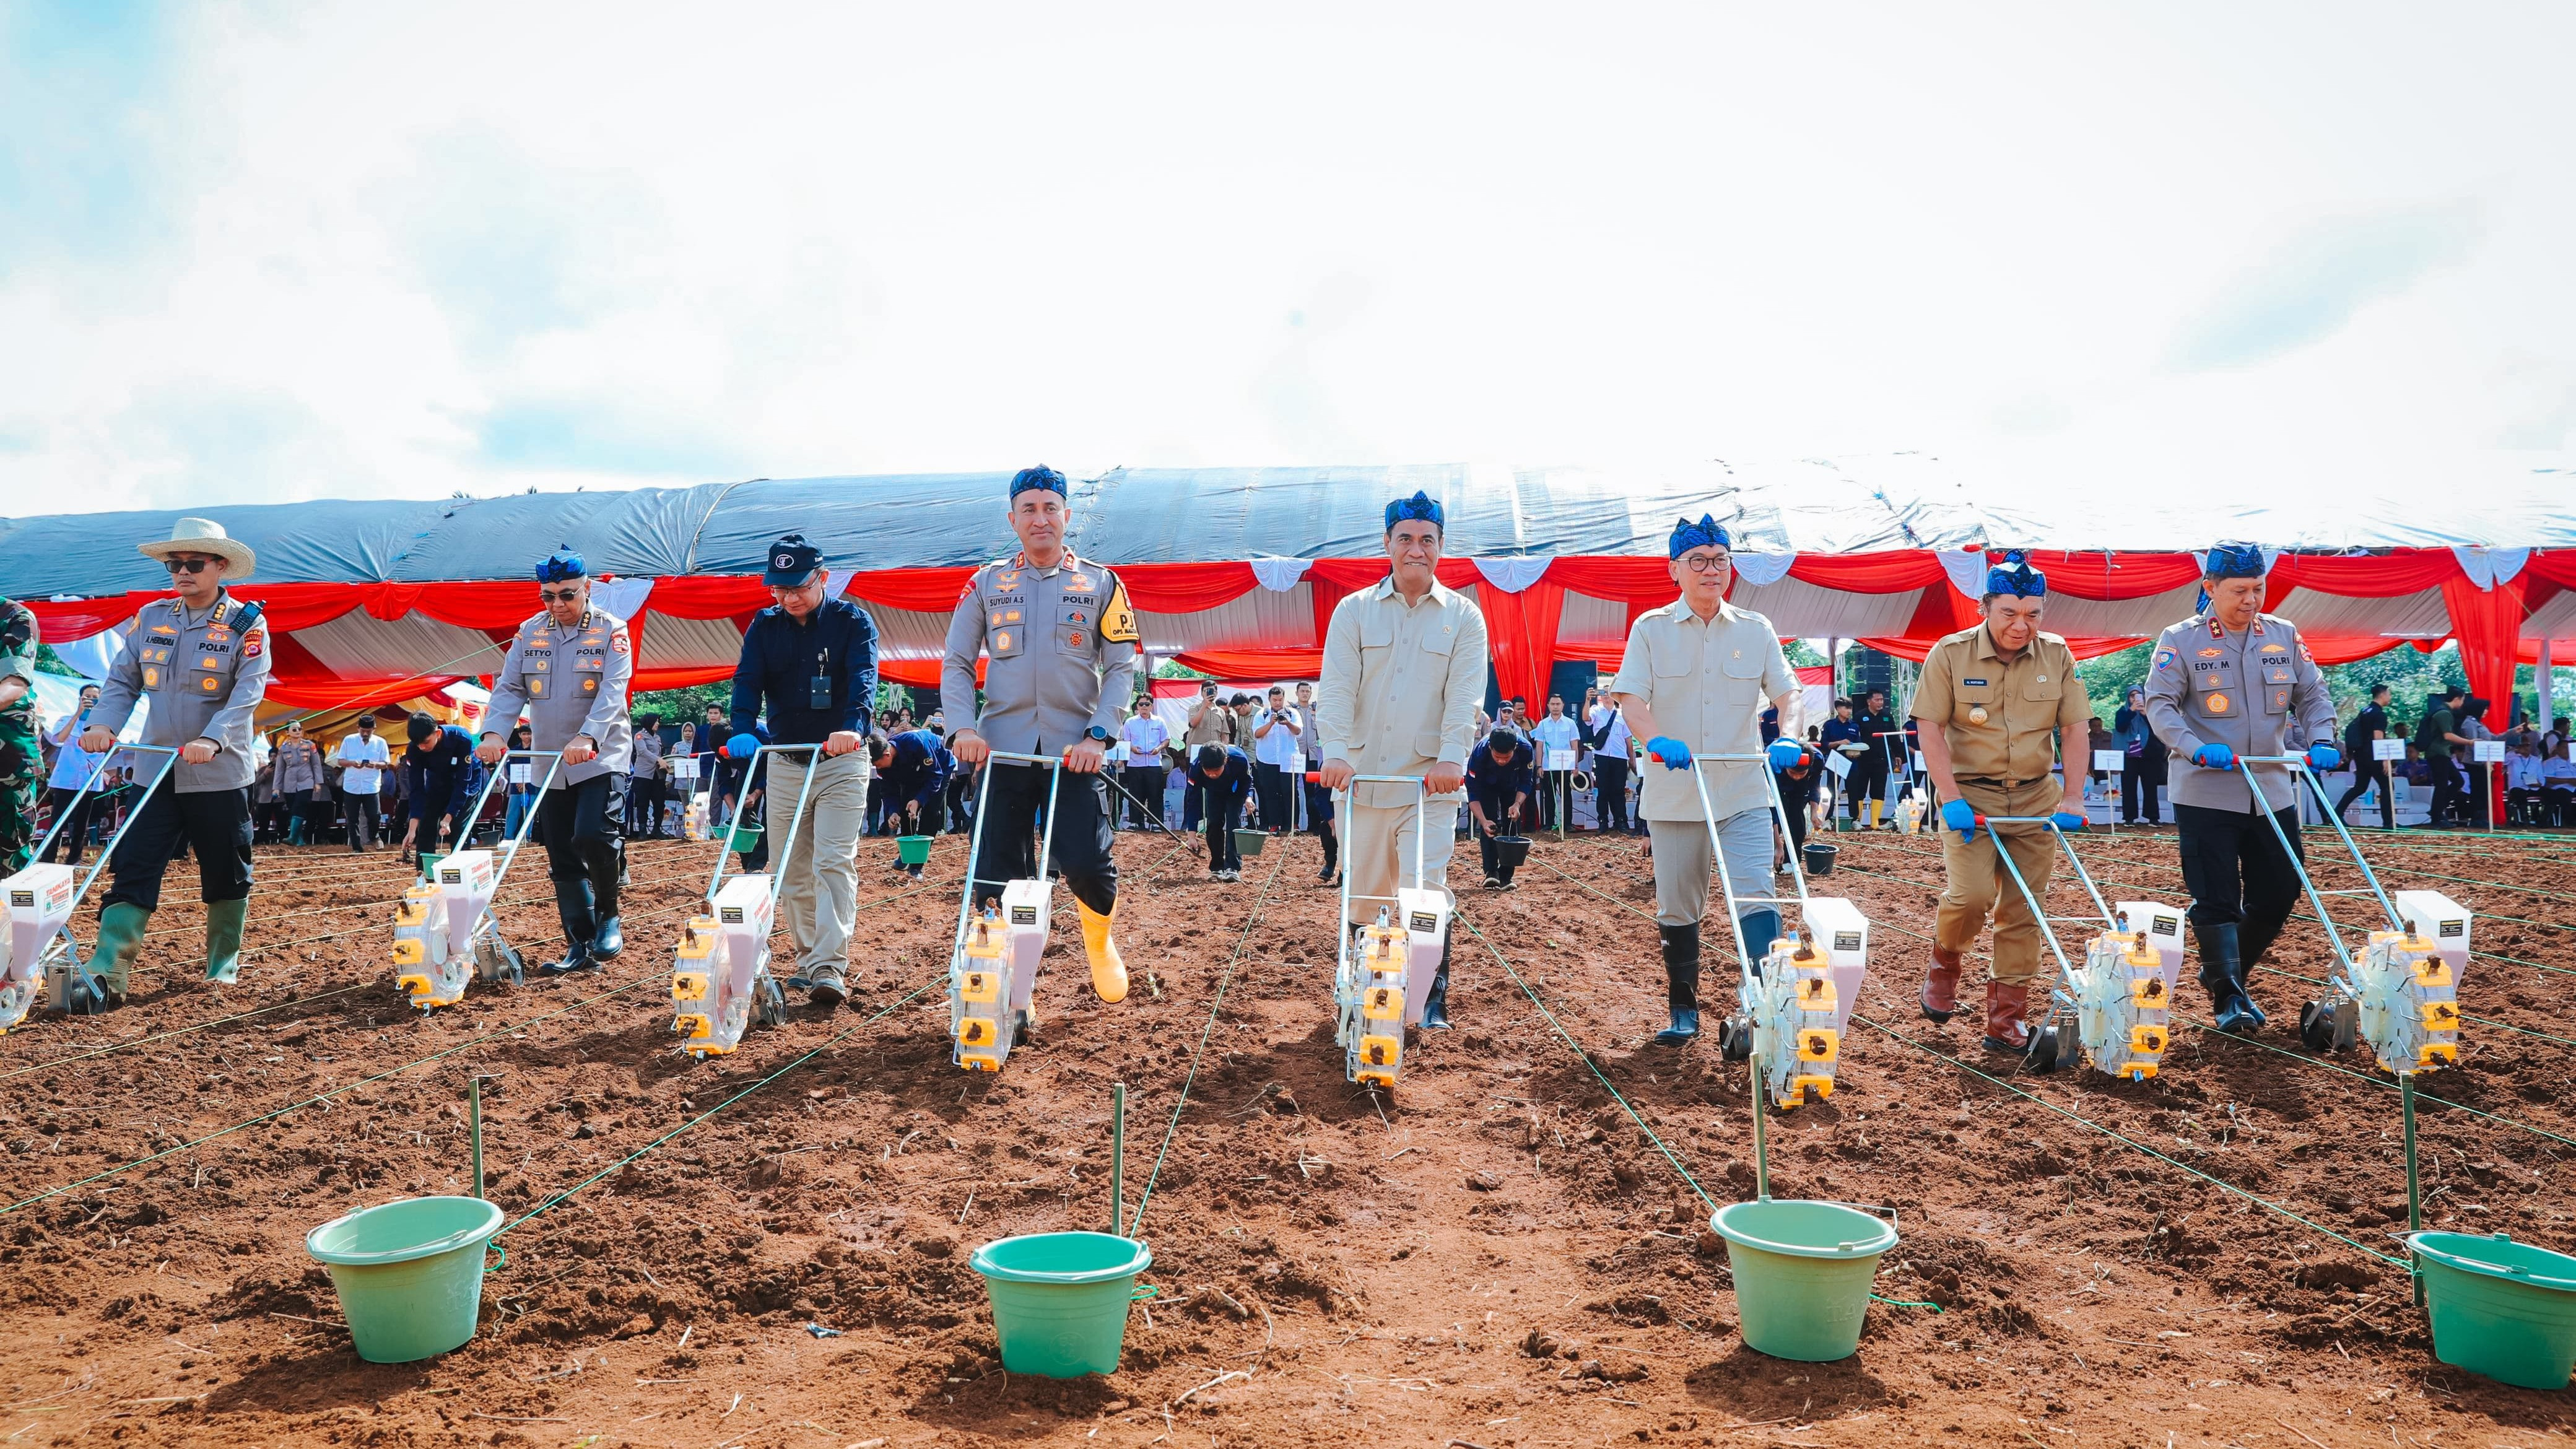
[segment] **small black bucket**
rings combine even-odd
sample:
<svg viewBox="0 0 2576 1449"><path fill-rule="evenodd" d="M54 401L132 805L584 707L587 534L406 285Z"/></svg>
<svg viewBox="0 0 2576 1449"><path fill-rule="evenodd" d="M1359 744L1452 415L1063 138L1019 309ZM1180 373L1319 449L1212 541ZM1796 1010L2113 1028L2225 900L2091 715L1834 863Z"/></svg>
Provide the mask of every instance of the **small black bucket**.
<svg viewBox="0 0 2576 1449"><path fill-rule="evenodd" d="M1497 836L1491 839L1496 851L1497 864L1503 869L1515 870L1526 862L1532 843L1528 836Z"/></svg>
<svg viewBox="0 0 2576 1449"><path fill-rule="evenodd" d="M1812 876L1826 876L1832 873L1838 850L1836 845L1823 842L1809 842L1803 848L1803 860L1805 872Z"/></svg>

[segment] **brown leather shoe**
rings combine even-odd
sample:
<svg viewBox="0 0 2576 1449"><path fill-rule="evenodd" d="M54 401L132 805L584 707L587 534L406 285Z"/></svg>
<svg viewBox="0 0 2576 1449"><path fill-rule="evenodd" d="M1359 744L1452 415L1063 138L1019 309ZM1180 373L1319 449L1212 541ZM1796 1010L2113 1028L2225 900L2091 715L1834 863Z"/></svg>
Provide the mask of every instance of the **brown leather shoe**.
<svg viewBox="0 0 2576 1449"><path fill-rule="evenodd" d="M2019 1053L2026 1049L2029 1041L2029 1030L2024 1018L2030 987L2026 984L2012 985L1989 981L1985 1004L1985 1034L1983 1046L1989 1050Z"/></svg>
<svg viewBox="0 0 2576 1449"><path fill-rule="evenodd" d="M1946 1023L1957 1009L1957 992L1962 962L1960 953L1934 946L1931 952L1931 958L1920 994L1920 1006L1924 1015L1936 1023Z"/></svg>

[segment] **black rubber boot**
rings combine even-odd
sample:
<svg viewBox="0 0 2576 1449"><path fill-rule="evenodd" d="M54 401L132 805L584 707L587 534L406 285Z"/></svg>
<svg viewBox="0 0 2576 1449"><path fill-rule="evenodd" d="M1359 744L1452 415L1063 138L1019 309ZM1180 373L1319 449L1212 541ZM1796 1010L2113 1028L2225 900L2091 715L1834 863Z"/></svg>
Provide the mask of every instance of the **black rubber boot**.
<svg viewBox="0 0 2576 1449"><path fill-rule="evenodd" d="M2217 925L2194 925L2201 956L2199 981L2209 994L2218 1029L2233 1033L2248 1033L2260 1030L2268 1020L2246 992L2240 946L2240 927L2236 922Z"/></svg>
<svg viewBox="0 0 2576 1449"><path fill-rule="evenodd" d="M558 976L575 972L599 970L600 963L592 958L589 947L596 932L590 884L586 881L555 881L554 887L560 922L567 942L567 951L561 959L540 965L537 970L543 975Z"/></svg>
<svg viewBox="0 0 2576 1449"><path fill-rule="evenodd" d="M592 913L595 923L588 953L594 963L604 963L622 953L623 943L619 919L621 887L625 884L622 842L603 853L608 857L592 870ZM615 863L617 870L614 877L604 866ZM603 887L597 883L603 880L610 882Z"/></svg>
<svg viewBox="0 0 2576 1449"><path fill-rule="evenodd" d="M1700 927L1695 923L1686 925L1659 925L1666 974L1670 1026L1653 1037L1656 1045L1670 1047L1684 1046L1697 1038L1700 1029L1697 990L1700 972Z"/></svg>

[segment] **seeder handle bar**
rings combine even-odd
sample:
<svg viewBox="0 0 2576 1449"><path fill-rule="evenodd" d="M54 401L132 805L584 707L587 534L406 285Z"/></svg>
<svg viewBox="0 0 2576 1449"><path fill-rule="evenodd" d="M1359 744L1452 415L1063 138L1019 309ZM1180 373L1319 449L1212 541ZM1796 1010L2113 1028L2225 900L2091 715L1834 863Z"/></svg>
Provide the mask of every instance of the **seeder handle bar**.
<svg viewBox="0 0 2576 1449"><path fill-rule="evenodd" d="M747 800L754 787L754 777L764 754L799 753L811 755L823 749L820 744L761 744L755 748L749 761L745 762L743 777L743 798ZM773 887L783 873L788 851L792 846L814 772L809 764L800 786L799 798L792 812L788 837L781 849L772 857L778 867L771 872ZM735 820L726 827L721 838L727 847L719 850L705 896L711 907L724 874L733 834L739 828L741 806L737 805ZM765 788L766 778L759 783Z"/></svg>
<svg viewBox="0 0 2576 1449"><path fill-rule="evenodd" d="M981 836L990 815L992 772L998 765L1007 763L1049 770L1048 796L1036 868L1038 881L1048 881L1048 863L1051 857L1052 833L1058 817L1057 802L1066 762L1062 756L992 749L985 758L983 776L977 787L958 921L952 938L951 971L957 970L965 949L967 930L976 896ZM1003 884L983 880L982 884Z"/></svg>
<svg viewBox="0 0 2576 1449"><path fill-rule="evenodd" d="M1332 793L1348 808L1352 798L1352 787L1366 782L1414 786L1417 816L1414 885L1420 889L1424 878L1426 823L1422 814L1427 810L1428 790L1427 777L1415 775L1380 775L1354 774L1346 786ZM1338 930L1341 942L1339 960L1346 963L1354 946L1350 928L1350 903L1353 898L1349 870L1338 872L1340 883ZM1302 776L1307 783L1322 784L1322 771L1309 771ZM1401 898L1364 895L1363 899L1396 900Z"/></svg>
<svg viewBox="0 0 2576 1449"><path fill-rule="evenodd" d="M1785 804L1778 791L1776 775L1769 767L1767 752L1694 754L1690 767L1723 896L1740 966L1749 976L1758 974L1760 964L1752 958L1743 930L1740 906L1754 898L1739 893L1734 886L1701 763L1757 763L1766 766L1761 774L1777 839L1784 843L1791 838ZM1808 889L1799 850L1787 850L1800 916L1800 926L1804 928ZM1648 750L1647 759L1674 769L1659 752ZM1756 1104L1760 1099L1757 1072ZM1769 902L1786 904L1774 896Z"/></svg>
<svg viewBox="0 0 2576 1449"><path fill-rule="evenodd" d="M2124 927L2110 908L2070 843L2066 838L2066 832L2053 816L1990 816L1979 814L1973 817L1978 825L1987 827L1991 833L1993 824L2038 825L2056 836L2081 881L2095 902L2098 912L2109 928L2116 931ZM2035 914L2045 915L2035 898L2031 903Z"/></svg>
<svg viewBox="0 0 2576 1449"><path fill-rule="evenodd" d="M515 758L551 760L544 780L538 787L535 800L542 801L564 767L561 750L506 750L497 767L487 773L487 778L457 826L459 840L471 842L475 825L494 788L507 773L509 762ZM507 841L494 879L492 892L468 933L470 939L490 925L497 926L496 904L501 887L523 845L537 824L538 812L533 806L523 813L518 832Z"/></svg>
<svg viewBox="0 0 2576 1449"><path fill-rule="evenodd" d="M1426 788L1426 777L1413 775L1384 775L1356 774L1351 777L1351 783L1377 783L1410 784ZM1323 784L1322 773L1318 771L1308 771L1303 774L1304 782L1314 784Z"/></svg>
<svg viewBox="0 0 2576 1449"><path fill-rule="evenodd" d="M2266 807L2258 811L2270 826L2285 856L2293 866L2343 971L2342 985L2350 988L2353 963L2340 938L2340 932L2327 909L2322 894L2315 885L2300 854L2272 810L2252 769L2257 764L2284 765L2290 767L2294 774L2306 774L2305 756L2238 756L2237 764L2255 798Z"/></svg>
<svg viewBox="0 0 2576 1449"><path fill-rule="evenodd" d="M136 808L130 810L96 858L96 862L81 880L73 898L76 903L83 899L99 873L106 869L116 849L141 813L141 807L170 776L179 760L179 747L120 744L102 755L85 782L58 814L44 838L29 856L29 860L42 860L63 823L72 814L82 795L94 789L109 763L118 752L162 756L162 762L151 781L137 798Z"/></svg>

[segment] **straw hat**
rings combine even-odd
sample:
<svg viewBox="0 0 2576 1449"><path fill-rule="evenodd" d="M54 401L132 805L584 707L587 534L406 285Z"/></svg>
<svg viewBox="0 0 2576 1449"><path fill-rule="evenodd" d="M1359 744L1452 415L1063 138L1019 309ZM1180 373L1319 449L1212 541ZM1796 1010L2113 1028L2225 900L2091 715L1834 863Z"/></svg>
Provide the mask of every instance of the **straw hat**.
<svg viewBox="0 0 2576 1449"><path fill-rule="evenodd" d="M208 518L182 517L175 521L169 539L144 542L138 546L139 552L157 560L165 560L177 553L199 553L220 556L227 561L226 584L237 583L251 577L255 564L255 553L249 546L228 536L222 526Z"/></svg>

